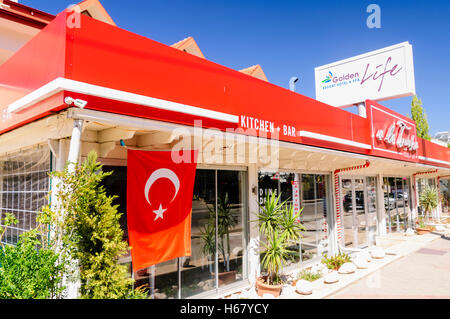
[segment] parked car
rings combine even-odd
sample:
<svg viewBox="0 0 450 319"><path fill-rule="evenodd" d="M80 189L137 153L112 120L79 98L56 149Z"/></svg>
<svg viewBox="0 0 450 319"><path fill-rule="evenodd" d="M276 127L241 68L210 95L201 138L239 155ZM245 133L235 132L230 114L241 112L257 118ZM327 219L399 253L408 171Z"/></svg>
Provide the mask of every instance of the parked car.
<svg viewBox="0 0 450 319"><path fill-rule="evenodd" d="M394 194L392 193L389 194L389 197L385 192L384 197L384 201L386 210L387 209L391 209L395 208L396 199L394 198Z"/></svg>

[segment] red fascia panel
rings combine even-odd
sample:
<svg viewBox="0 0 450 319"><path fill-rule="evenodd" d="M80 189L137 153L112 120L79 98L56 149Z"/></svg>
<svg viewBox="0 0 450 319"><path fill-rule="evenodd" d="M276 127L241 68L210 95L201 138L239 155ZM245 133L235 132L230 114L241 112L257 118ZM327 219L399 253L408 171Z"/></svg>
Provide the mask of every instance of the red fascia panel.
<svg viewBox="0 0 450 319"><path fill-rule="evenodd" d="M450 148L439 145L430 141L419 138L419 148L418 152L419 158L419 162L422 163L436 166L450 168Z"/></svg>
<svg viewBox="0 0 450 319"><path fill-rule="evenodd" d="M64 101L58 99L52 99L52 103L40 103L29 108L17 114L8 114L6 110L9 104L25 96L58 77L64 77L65 72L66 50L66 21L65 14L61 14L55 20L42 30L2 65L0 67L0 111L3 115L0 121L0 132L5 132L44 116L54 109L58 109ZM61 98L62 94L57 96Z"/></svg>
<svg viewBox="0 0 450 319"><path fill-rule="evenodd" d="M349 112L335 108L304 96L206 60L202 59L133 33L95 20L83 15L81 19L81 27L68 30L73 35L68 46L68 56L66 78L110 88L234 115L239 117L239 127L246 129L253 124L252 119L273 128L280 128L280 140L304 144L307 139L285 133L285 128L289 127L289 133L303 131L311 132L365 144L369 143L369 136L367 120ZM154 118L154 111L140 107L127 108L119 102L101 106L88 98L88 108L116 113L148 118ZM183 123L183 116L160 112L158 119ZM331 144L325 141L311 140L311 144L320 146ZM251 135L260 134L256 132L246 132ZM363 154L367 150L357 149ZM333 144L337 149L342 146ZM276 136L270 133L266 136Z"/></svg>
<svg viewBox="0 0 450 319"><path fill-rule="evenodd" d="M248 135L259 135L258 131L245 131L251 122L265 123L267 127L280 128L279 140L370 155L370 150L340 143L298 135L300 131L318 134L361 144L371 144L369 120L346 111L338 109L209 61L188 54L146 38L80 14L81 28L67 28L67 12L63 12L0 68L0 91L7 91L11 97L2 101L1 108L57 78L61 77L104 87L234 115L239 117L239 124L224 122L203 118L203 126L224 130L228 128L242 128ZM127 103L86 95L70 93L72 97L88 100L87 108L101 111L190 125L198 117ZM0 133L8 130L64 107L63 99L67 92L58 95L53 105L41 102L41 107L33 106L0 124ZM276 132L262 136L276 136Z"/></svg>

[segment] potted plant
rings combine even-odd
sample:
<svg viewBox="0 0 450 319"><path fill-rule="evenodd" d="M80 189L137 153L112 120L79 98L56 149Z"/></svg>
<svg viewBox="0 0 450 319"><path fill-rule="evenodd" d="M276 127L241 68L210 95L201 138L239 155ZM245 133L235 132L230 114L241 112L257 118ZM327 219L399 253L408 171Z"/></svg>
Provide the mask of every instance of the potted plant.
<svg viewBox="0 0 450 319"><path fill-rule="evenodd" d="M345 253L342 252L338 254L337 255L328 257L327 254L324 254L321 262L326 265L328 269L337 271L343 264L351 262L351 259L349 255Z"/></svg>
<svg viewBox="0 0 450 319"><path fill-rule="evenodd" d="M429 215L432 211L434 209L438 206L439 196L436 187L426 186L421 194L419 198L419 203L424 211L424 218L418 220L416 230L419 234L423 234L432 231L432 227L428 227L425 223L425 220L428 216L428 220L430 219Z"/></svg>
<svg viewBox="0 0 450 319"><path fill-rule="evenodd" d="M426 225L424 219L420 217L416 223L416 231L418 234L419 235L423 235L428 233L434 230L434 227Z"/></svg>
<svg viewBox="0 0 450 319"><path fill-rule="evenodd" d="M289 254L294 253L287 248L294 242L298 241L301 235L301 232L305 230L304 226L298 222L301 211L295 214L292 206L288 206L285 202L280 203L281 195L277 197L275 193L267 195L264 203L260 205L260 210L255 221L259 223L259 228L260 234L265 240L261 241L263 248L261 265L267 274L257 279L256 284L257 291L259 296L269 293L277 297L280 295L283 284L280 274L281 269L286 263L289 258Z"/></svg>
<svg viewBox="0 0 450 319"><path fill-rule="evenodd" d="M218 239L217 247L222 257L223 266L219 263L219 284L221 285L231 283L235 281L237 272L236 270L230 270L230 258L231 254L230 239L229 232L230 234L230 229L236 225L237 221L236 217L232 215L231 210L228 193L225 193L224 196L219 197L217 205L217 231ZM201 236L203 243L202 252L209 258L215 254L216 250L215 233L216 233L215 229L216 213L214 207L207 206L209 211L209 220L201 232ZM214 269L210 269L213 276L215 275Z"/></svg>
<svg viewBox="0 0 450 319"><path fill-rule="evenodd" d="M202 229L200 230L201 236L200 236L203 243L202 249L202 253L208 260L209 270L212 274L213 272L213 263L214 265L213 258L216 250L215 233L215 228L214 223L211 222L211 217Z"/></svg>

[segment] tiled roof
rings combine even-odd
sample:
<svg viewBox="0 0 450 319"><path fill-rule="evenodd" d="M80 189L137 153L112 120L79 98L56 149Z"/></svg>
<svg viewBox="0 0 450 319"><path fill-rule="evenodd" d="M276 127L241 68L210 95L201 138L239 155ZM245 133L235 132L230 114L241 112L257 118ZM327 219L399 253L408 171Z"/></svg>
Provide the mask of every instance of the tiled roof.
<svg viewBox="0 0 450 319"><path fill-rule="evenodd" d="M190 36L170 46L172 47L185 52L192 54L201 58L205 58L193 37Z"/></svg>
<svg viewBox="0 0 450 319"><path fill-rule="evenodd" d="M268 82L268 80L262 68L259 64L252 66L241 70L239 71L243 73L257 78Z"/></svg>

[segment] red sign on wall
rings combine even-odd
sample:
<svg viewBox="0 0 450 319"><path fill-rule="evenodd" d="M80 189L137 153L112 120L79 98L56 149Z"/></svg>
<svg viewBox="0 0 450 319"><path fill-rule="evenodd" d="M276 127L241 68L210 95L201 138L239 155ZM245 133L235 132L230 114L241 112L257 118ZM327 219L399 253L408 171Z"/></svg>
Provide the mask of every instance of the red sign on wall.
<svg viewBox="0 0 450 319"><path fill-rule="evenodd" d="M398 159L414 161L418 161L418 149L419 145L417 136L416 123L412 120L381 105L371 100L366 100L367 116L369 120L371 133L372 155L376 155L393 157Z"/></svg>

